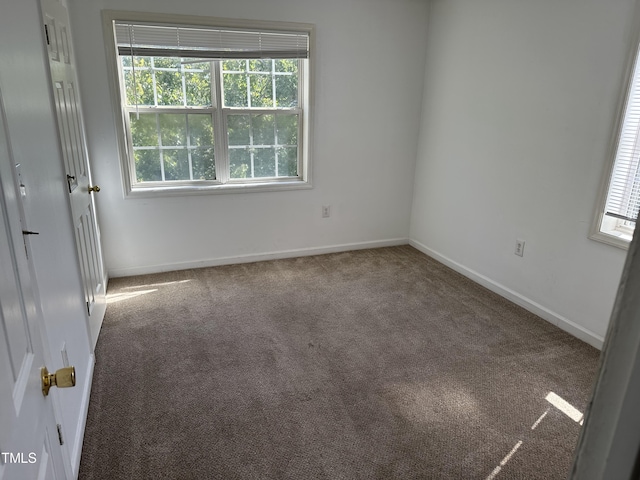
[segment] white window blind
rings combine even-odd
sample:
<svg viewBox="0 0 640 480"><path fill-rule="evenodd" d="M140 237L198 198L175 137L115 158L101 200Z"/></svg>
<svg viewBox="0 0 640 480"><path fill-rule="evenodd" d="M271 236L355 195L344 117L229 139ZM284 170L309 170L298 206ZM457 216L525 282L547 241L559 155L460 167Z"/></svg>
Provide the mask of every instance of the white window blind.
<svg viewBox="0 0 640 480"><path fill-rule="evenodd" d="M151 56L179 56L185 58L238 59L275 58L279 59L308 58L309 44L309 37L307 32L292 32L249 30L196 26L148 24L114 21L117 48L120 55Z"/></svg>
<svg viewBox="0 0 640 480"><path fill-rule="evenodd" d="M629 221L636 221L640 207L640 61L636 60L633 75L625 109L623 123L619 139L614 166L610 181L605 211L606 215Z"/></svg>

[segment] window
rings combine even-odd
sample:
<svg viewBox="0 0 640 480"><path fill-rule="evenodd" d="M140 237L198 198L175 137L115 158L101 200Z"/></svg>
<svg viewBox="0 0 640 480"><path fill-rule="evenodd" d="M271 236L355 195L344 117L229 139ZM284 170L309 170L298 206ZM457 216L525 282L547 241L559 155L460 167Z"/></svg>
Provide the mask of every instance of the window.
<svg viewBox="0 0 640 480"><path fill-rule="evenodd" d="M119 133L125 188L128 193L213 192L249 189L299 188L310 185L309 136L310 111L309 52L313 28L308 25L237 21L196 17L145 15L126 12L104 12L107 35L114 46L112 61L118 101Z"/></svg>
<svg viewBox="0 0 640 480"><path fill-rule="evenodd" d="M640 49L635 55L633 67L628 83L623 113L616 131L617 135L613 161L606 186L601 196L600 206L596 219L596 228L591 238L622 247L626 249L633 236L640 206L640 56Z"/></svg>

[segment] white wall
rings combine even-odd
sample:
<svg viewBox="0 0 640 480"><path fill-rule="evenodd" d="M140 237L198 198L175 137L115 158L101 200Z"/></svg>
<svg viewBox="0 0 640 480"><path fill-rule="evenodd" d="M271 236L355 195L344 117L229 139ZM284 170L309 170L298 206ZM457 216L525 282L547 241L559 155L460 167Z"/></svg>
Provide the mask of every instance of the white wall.
<svg viewBox="0 0 640 480"><path fill-rule="evenodd" d="M607 327L626 251L587 239L600 181L607 158L629 44L634 0L550 0L536 1L488 0L432 0L429 15L425 88L410 237L413 244L595 345L600 345ZM513 255L516 237L526 241L524 258Z"/></svg>
<svg viewBox="0 0 640 480"><path fill-rule="evenodd" d="M106 265L112 276L223 262L240 257L259 258L270 253L303 249L322 252L331 247L352 244L407 243L424 71L427 4L424 0L305 0L163 1L143 0L69 0L94 180L102 187L97 201ZM307 22L316 24L315 123L313 158L313 190L139 199L123 199L105 54L100 9L116 9L254 19ZM321 205L332 205L331 218L321 219Z"/></svg>
<svg viewBox="0 0 640 480"><path fill-rule="evenodd" d="M67 182L62 163L57 134L56 120L50 95L48 70L38 0L3 3L0 22L0 87L4 99L9 137L15 162L21 164L22 180L26 187L24 202L26 228L40 233L29 237L45 327L45 336L50 357L46 366L51 372L63 367L61 348L66 345L69 363L76 367L77 384L75 388L51 390L50 395L56 406L57 422L62 424L65 442L75 473L79 463L93 365L93 359L86 320L86 307L80 275L67 193Z"/></svg>

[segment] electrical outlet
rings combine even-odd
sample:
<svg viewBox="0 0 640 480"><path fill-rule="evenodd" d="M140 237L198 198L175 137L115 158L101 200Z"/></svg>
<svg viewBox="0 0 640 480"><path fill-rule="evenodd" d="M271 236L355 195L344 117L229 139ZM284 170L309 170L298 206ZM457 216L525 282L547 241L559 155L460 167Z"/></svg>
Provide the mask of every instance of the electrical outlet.
<svg viewBox="0 0 640 480"><path fill-rule="evenodd" d="M322 216L323 218L327 218L330 217L331 211L331 207L328 205L324 205L326 206L322 206Z"/></svg>
<svg viewBox="0 0 640 480"><path fill-rule="evenodd" d="M517 239L516 242L515 252L513 253L518 256L523 257L525 244L525 240Z"/></svg>

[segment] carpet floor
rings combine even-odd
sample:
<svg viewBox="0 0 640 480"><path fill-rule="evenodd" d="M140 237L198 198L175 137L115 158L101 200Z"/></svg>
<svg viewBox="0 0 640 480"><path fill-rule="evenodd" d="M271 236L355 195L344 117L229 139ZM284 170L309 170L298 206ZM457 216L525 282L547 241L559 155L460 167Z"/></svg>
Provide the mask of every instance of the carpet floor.
<svg viewBox="0 0 640 480"><path fill-rule="evenodd" d="M598 365L599 351L408 246L394 247L114 279L109 283L108 308L96 350L96 362L79 479L566 479L580 428L580 416L589 400Z"/></svg>

